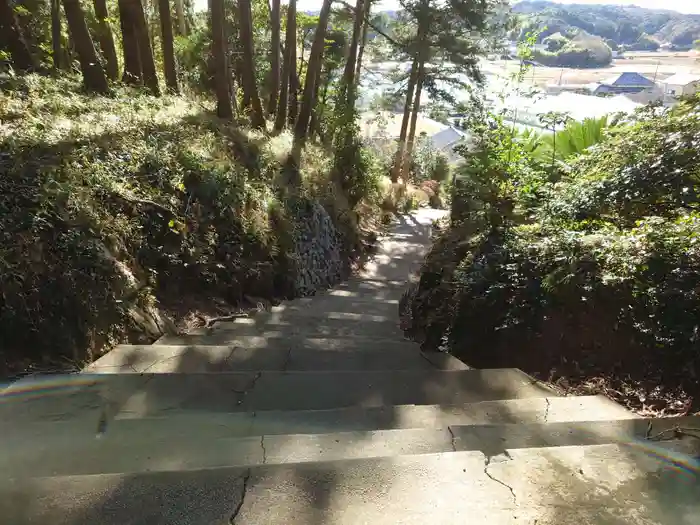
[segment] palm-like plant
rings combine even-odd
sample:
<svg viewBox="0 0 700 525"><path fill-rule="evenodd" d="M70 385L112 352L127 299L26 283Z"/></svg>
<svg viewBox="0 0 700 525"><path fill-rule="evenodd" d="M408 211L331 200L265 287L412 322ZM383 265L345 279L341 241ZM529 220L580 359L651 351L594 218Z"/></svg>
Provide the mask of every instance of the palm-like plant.
<svg viewBox="0 0 700 525"><path fill-rule="evenodd" d="M554 133L544 134L529 129L520 134L519 140L524 149L536 159L542 162L558 161L565 162L572 157L583 153L591 147L601 142L604 138L606 131L610 126L608 116L595 119L586 119L582 121L569 120L564 128Z"/></svg>

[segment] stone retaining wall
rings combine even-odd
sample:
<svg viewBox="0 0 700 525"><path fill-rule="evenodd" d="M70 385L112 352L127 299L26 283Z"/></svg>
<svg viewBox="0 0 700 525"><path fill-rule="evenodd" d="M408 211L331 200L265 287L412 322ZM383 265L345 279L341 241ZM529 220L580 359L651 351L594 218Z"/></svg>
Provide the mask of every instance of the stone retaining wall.
<svg viewBox="0 0 700 525"><path fill-rule="evenodd" d="M294 219L295 226L294 237L294 255L296 272L293 278L294 292L299 295L309 295L320 289L325 289L337 283L343 278L347 264L343 255L343 243L341 234L337 229L328 213L320 203L307 201L298 205Z"/></svg>

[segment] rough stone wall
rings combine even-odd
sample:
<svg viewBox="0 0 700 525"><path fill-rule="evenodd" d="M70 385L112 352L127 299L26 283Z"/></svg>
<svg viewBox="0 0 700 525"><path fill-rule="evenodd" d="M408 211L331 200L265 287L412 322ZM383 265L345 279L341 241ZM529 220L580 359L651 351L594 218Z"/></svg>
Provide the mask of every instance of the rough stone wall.
<svg viewBox="0 0 700 525"><path fill-rule="evenodd" d="M343 277L346 265L343 255L343 246L342 237L335 226L330 216L321 204L314 202L307 202L299 206L295 215L294 252L296 271L293 282L295 293L302 296L311 294L317 290L327 288L340 281Z"/></svg>

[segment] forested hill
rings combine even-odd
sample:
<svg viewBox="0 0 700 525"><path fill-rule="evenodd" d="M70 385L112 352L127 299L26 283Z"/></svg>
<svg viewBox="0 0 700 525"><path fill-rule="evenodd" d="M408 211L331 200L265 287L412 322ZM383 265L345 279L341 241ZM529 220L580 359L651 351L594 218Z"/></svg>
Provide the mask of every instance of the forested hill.
<svg viewBox="0 0 700 525"><path fill-rule="evenodd" d="M634 6L562 4L539 0L518 2L513 8L514 13L518 13L524 19L520 27L523 31L547 27L540 38L559 32L565 34L580 29L620 45L633 46L641 42L670 43L680 48L690 48L695 40L700 39L700 15L683 14L672 11L646 9ZM646 48L656 47L653 43Z"/></svg>

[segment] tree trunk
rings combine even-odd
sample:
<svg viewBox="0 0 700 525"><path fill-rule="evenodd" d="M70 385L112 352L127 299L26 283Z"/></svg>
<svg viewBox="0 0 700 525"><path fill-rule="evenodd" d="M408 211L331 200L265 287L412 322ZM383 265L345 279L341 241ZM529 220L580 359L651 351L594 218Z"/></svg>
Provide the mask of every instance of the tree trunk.
<svg viewBox="0 0 700 525"><path fill-rule="evenodd" d="M297 76L300 77L303 71L304 61L304 47L302 43L301 50L301 54L298 61Z"/></svg>
<svg viewBox="0 0 700 525"><path fill-rule="evenodd" d="M355 11L355 16L353 28L352 38L341 84L341 96L346 99L347 107L354 107L355 77L355 72L358 53L358 48L363 25L364 5L364 0L357 0Z"/></svg>
<svg viewBox="0 0 700 525"><path fill-rule="evenodd" d="M290 0L287 15L287 28L285 38L285 45L279 95L274 130L279 133L284 129L287 119L292 73L296 71L296 65L294 61L295 55L294 50L296 46L296 28L295 24L296 16L296 0Z"/></svg>
<svg viewBox="0 0 700 525"><path fill-rule="evenodd" d="M322 64L323 53L325 45L325 38L332 0L324 0L310 53L307 67L307 71L301 105L295 127L295 138L300 141L304 140L308 131L309 121L314 104L314 95L319 78Z"/></svg>
<svg viewBox="0 0 700 525"><path fill-rule="evenodd" d="M214 58L215 72L215 88L217 99L217 115L222 118L227 119L232 119L233 115L230 90L229 77L229 70L226 51L226 40L224 31L225 21L225 15L224 0L210 0L210 19L212 34L212 54Z"/></svg>
<svg viewBox="0 0 700 525"><path fill-rule="evenodd" d="M52 57L54 69L58 70L62 68L63 56L61 28L60 4L60 0L50 0L51 16L52 46Z"/></svg>
<svg viewBox="0 0 700 525"><path fill-rule="evenodd" d="M396 183L403 169L403 162L406 142L406 138L412 106L414 93L418 71L418 60L416 57L412 63L408 81L406 97L405 101L401 129L394 161L394 165L391 174L391 178L392 182Z"/></svg>
<svg viewBox="0 0 700 525"><path fill-rule="evenodd" d="M290 84L285 102L287 115L287 122L291 127L296 123L298 106L297 103L297 91L299 84L299 78L297 75L297 0L289 0L289 5L287 9L287 33L285 36L285 55L289 52L289 77L284 80Z"/></svg>
<svg viewBox="0 0 700 525"><path fill-rule="evenodd" d="M175 8L177 25L177 29L178 35L183 36L187 36L187 27L185 19L185 13L184 4L183 0L175 0Z"/></svg>
<svg viewBox="0 0 700 525"><path fill-rule="evenodd" d="M325 102L325 95L328 83L330 82L329 72L324 73L322 70L318 75L326 80L323 81L324 89L324 94L321 100L321 105L318 104L319 100L319 91L321 83L321 77L316 81L312 101L312 109L308 129L308 136L312 137L319 134L320 132L319 124L322 117L323 108L322 107Z"/></svg>
<svg viewBox="0 0 700 525"><path fill-rule="evenodd" d="M412 155L415 139L417 120L420 109L420 100L424 81L425 71L425 65L422 61L419 66L416 84L415 95L413 103L409 130L405 158L410 161ZM404 161L403 166L403 170L406 171L406 162Z"/></svg>
<svg viewBox="0 0 700 525"><path fill-rule="evenodd" d="M355 79L356 87L360 80L361 76L362 61L368 38L368 24L367 19L370 15L371 5L371 0L365 0L365 3L363 17L362 34L357 57L355 73Z"/></svg>
<svg viewBox="0 0 700 525"><path fill-rule="evenodd" d="M122 78L123 82L137 85L142 83L142 69L139 48L136 36L135 26L129 6L129 0L118 0L119 13L122 36L122 44L124 63L124 70Z"/></svg>
<svg viewBox="0 0 700 525"><path fill-rule="evenodd" d="M34 57L24 36L16 14L14 10L12 0L0 0L0 30L3 34L3 38L6 42L11 56L13 65L15 69L23 71L29 71L37 69L38 65Z"/></svg>
<svg viewBox="0 0 700 525"><path fill-rule="evenodd" d="M255 75L255 69L253 39L253 31L252 16L250 0L239 0L240 28L240 42L243 48L242 57L243 88L247 98L249 99L252 111L252 127L260 129L265 129L265 119L257 88L257 83Z"/></svg>
<svg viewBox="0 0 700 525"><path fill-rule="evenodd" d="M166 84L169 90L174 93L179 92L174 51L174 42L172 22L171 17L169 0L158 0L161 29L161 42L163 57L163 61Z"/></svg>
<svg viewBox="0 0 700 525"><path fill-rule="evenodd" d="M106 75L98 59L97 55L79 0L63 0L64 9L70 32L74 40L81 68L85 88L89 91L100 93L107 93L109 90Z"/></svg>
<svg viewBox="0 0 700 525"><path fill-rule="evenodd" d="M297 58L296 51L296 30L294 34L295 35L294 44L291 53L291 57L293 66L290 71L289 103L288 116L288 122L290 127L292 127L296 124L299 108L299 92L301 83L299 79L300 77L295 66Z"/></svg>
<svg viewBox="0 0 700 525"><path fill-rule="evenodd" d="M154 95L159 95L160 92L151 43L149 37L149 33L143 6L141 0L126 0L129 12L133 25L134 32L138 46L140 60L144 83Z"/></svg>
<svg viewBox="0 0 700 525"><path fill-rule="evenodd" d="M152 1L145 0L144 6L146 25L149 35L149 39L152 50L155 50L156 46L155 35L156 37L156 19L158 18L157 14L158 4L157 6L158 0L150 0ZM149 9L150 7L150 16L147 14Z"/></svg>
<svg viewBox="0 0 700 525"><path fill-rule="evenodd" d="M279 88L280 78L280 4L280 0L272 0L271 13L271 64L270 87L270 93L267 108L267 114L273 115L278 105Z"/></svg>
<svg viewBox="0 0 700 525"><path fill-rule="evenodd" d="M106 61L106 72L109 79L116 80L118 76L118 65L115 45L111 29L109 25L109 15L107 7L106 0L93 0L93 3L98 26L98 39L102 53Z"/></svg>

